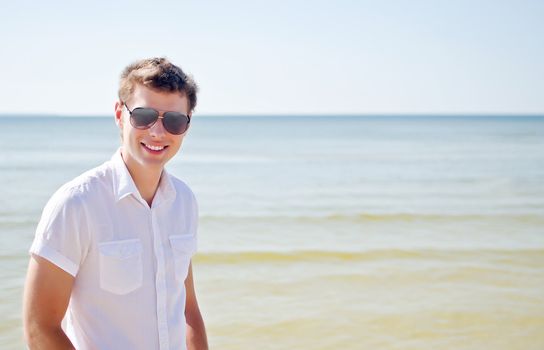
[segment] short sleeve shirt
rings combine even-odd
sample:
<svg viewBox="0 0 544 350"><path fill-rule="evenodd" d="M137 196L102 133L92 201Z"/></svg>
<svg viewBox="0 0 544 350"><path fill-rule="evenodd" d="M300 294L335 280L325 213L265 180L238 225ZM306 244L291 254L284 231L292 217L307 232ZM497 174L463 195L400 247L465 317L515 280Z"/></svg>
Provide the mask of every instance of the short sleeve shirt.
<svg viewBox="0 0 544 350"><path fill-rule="evenodd" d="M184 314L186 293L184 284L191 257L196 251L198 209L194 195L185 183L163 171L156 194L150 207L140 195L118 151L108 162L83 174L60 188L51 198L44 209L30 252L48 260L75 277L73 288L64 324L65 332L77 349L186 349L185 335L186 327Z"/></svg>

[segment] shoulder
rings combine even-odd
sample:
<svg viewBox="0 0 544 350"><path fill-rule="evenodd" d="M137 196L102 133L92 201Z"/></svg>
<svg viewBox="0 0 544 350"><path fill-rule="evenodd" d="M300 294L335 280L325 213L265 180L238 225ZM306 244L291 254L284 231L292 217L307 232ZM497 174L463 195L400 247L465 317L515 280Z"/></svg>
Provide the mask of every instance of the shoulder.
<svg viewBox="0 0 544 350"><path fill-rule="evenodd" d="M192 215L197 216L198 214L198 204L195 196L193 192L189 186L183 181L173 175L169 175L172 184L174 188L176 193L175 198L176 207L179 208L187 213L192 213Z"/></svg>
<svg viewBox="0 0 544 350"><path fill-rule="evenodd" d="M182 232L188 232L192 235L195 236L197 232L199 210L196 198L192 190L185 182L174 176L170 175L171 184L172 184L176 192L175 198L172 207L175 217L176 224L183 226L177 231Z"/></svg>
<svg viewBox="0 0 544 350"><path fill-rule="evenodd" d="M179 195L184 198L190 198L191 200L196 201L196 197L191 189L185 182L178 178L170 174L170 178L175 190L177 195Z"/></svg>
<svg viewBox="0 0 544 350"><path fill-rule="evenodd" d="M111 168L107 162L99 166L89 170L80 175L61 186L52 196L48 204L57 206L62 205L77 206L83 203L99 189L101 188L111 188Z"/></svg>

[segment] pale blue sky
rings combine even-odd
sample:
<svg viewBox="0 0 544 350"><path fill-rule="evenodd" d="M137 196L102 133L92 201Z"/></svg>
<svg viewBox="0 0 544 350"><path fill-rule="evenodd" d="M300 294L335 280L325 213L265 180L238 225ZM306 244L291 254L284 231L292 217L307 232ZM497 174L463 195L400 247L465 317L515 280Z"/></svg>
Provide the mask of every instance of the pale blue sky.
<svg viewBox="0 0 544 350"><path fill-rule="evenodd" d="M197 114L318 114L461 113L544 114L544 1L461 0L457 1L346 1L87 1L0 1L1 95L0 113L47 113L73 115L111 115L116 96L118 76L123 67L136 59L151 56L166 56L193 75L201 88Z"/></svg>

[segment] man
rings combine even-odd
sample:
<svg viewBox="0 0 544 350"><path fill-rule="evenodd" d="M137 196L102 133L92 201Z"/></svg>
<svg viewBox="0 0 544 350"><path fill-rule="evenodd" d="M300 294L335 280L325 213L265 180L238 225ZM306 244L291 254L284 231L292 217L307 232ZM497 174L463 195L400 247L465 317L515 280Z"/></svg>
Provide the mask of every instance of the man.
<svg viewBox="0 0 544 350"><path fill-rule="evenodd" d="M24 295L23 317L25 338L30 349L203 349L207 349L207 339L193 284L191 257L196 252L197 210L196 201L191 191L183 182L168 174L163 167L179 150L190 124L191 115L196 103L197 85L181 69L162 57L140 61L128 66L121 75L118 101L115 105L115 120L121 131L121 147L108 162L83 174L61 187L53 196L45 207L30 251L31 255Z"/></svg>

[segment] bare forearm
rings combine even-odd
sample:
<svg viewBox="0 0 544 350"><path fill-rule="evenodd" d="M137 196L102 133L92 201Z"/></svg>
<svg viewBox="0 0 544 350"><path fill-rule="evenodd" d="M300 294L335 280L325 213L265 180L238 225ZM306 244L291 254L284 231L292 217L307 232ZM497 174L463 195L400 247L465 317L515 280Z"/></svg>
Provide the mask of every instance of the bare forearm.
<svg viewBox="0 0 544 350"><path fill-rule="evenodd" d="M25 333L28 349L33 350L47 350L51 349L68 350L74 350L75 348L64 332L60 327L56 328L48 329L34 325L26 328Z"/></svg>
<svg viewBox="0 0 544 350"><path fill-rule="evenodd" d="M69 303L74 277L46 259L33 254L30 259L23 299L23 314L24 334L28 348L32 350L67 349L75 349L73 345L62 329L61 324Z"/></svg>
<svg viewBox="0 0 544 350"><path fill-rule="evenodd" d="M186 336L187 346L187 350L208 350L208 346L207 337L203 320L199 312L195 315L194 315L187 319L187 329Z"/></svg>

